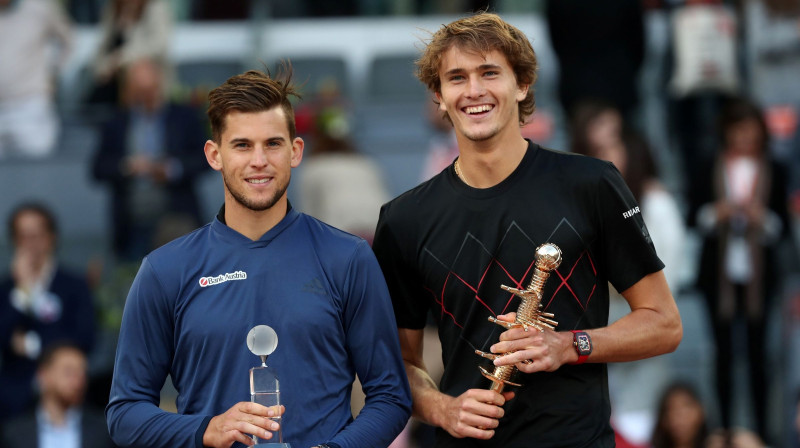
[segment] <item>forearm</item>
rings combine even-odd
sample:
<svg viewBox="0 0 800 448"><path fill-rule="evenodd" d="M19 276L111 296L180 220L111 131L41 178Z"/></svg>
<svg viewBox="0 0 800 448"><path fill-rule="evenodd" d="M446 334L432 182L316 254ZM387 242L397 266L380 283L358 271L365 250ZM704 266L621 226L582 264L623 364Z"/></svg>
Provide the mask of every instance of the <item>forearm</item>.
<svg viewBox="0 0 800 448"><path fill-rule="evenodd" d="M593 350L587 361L601 363L634 361L671 352L677 348L682 336L682 327L679 318L673 318L651 309L637 309L607 327L590 330L586 330L592 340ZM577 360L577 353L574 361Z"/></svg>
<svg viewBox="0 0 800 448"><path fill-rule="evenodd" d="M439 390L434 381L423 367L418 366L406 361L405 364L412 395L412 416L427 424L438 427L442 427L442 420L446 406L446 402L452 398L441 392Z"/></svg>
<svg viewBox="0 0 800 448"><path fill-rule="evenodd" d="M389 446L392 442L402 431L408 421L410 414L410 410L405 400L387 390L387 393L372 397L368 396L365 405L361 410L355 420L330 439L327 443L343 448L358 448L368 446Z"/></svg>
<svg viewBox="0 0 800 448"><path fill-rule="evenodd" d="M108 406L106 412L110 434L115 444L122 447L162 448L184 447L189 448L193 447L202 448L202 434L211 417L199 415L181 415L162 410L153 403L146 401L126 401L113 397Z"/></svg>

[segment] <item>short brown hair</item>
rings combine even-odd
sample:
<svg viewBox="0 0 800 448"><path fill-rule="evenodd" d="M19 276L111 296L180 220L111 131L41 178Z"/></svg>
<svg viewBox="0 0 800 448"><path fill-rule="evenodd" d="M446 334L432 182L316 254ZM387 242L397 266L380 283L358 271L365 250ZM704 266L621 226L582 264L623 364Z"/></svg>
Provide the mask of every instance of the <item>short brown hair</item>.
<svg viewBox="0 0 800 448"><path fill-rule="evenodd" d="M529 85L526 98L518 104L520 123L524 123L535 110L535 100L533 86L537 78L538 63L533 47L525 35L520 30L504 21L496 13L480 12L472 16L460 19L444 26L433 34L421 56L416 62L417 76L432 92L441 93L441 82L439 76L440 65L444 53L454 46L464 50L483 54L496 50L502 52L513 69L518 85Z"/></svg>
<svg viewBox="0 0 800 448"><path fill-rule="evenodd" d="M272 78L269 73L253 70L229 78L225 83L209 92L209 105L207 113L211 128L212 138L218 144L224 131L226 116L232 112L254 113L269 110L277 106L282 108L286 117L287 125L291 139L296 138L296 128L293 107L290 101L289 96L301 97L291 82L292 71L290 63L286 62L281 65L278 79Z"/></svg>

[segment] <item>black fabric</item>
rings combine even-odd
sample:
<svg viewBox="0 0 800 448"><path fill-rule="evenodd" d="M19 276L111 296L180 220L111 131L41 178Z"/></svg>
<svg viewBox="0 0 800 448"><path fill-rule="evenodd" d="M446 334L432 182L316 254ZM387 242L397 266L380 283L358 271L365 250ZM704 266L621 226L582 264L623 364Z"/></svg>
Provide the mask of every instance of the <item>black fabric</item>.
<svg viewBox="0 0 800 448"><path fill-rule="evenodd" d="M662 269L634 199L612 164L587 157L553 151L531 144L520 165L507 179L490 189L470 189L457 178L452 165L427 182L383 206L373 246L384 272L393 300L398 326L420 330L425 325L427 313L432 310L442 342L445 369L440 388L446 394L456 396L471 388L488 388L489 382L480 375L477 365L491 365L474 354L475 349L488 351L503 329L486 321L489 316L516 310L519 302L499 285L526 287L531 278L535 248L546 241L557 244L563 253L563 261L545 285L543 302L547 311L555 313L559 331L594 328L608 325L608 281L622 292L646 275ZM614 446L614 434L609 424L610 410L605 364L586 364L578 366L565 366L555 372L516 376L523 387L516 390L518 396L506 405L506 413L494 438L486 442L468 439L455 440L440 429L436 447L497 447Z"/></svg>
<svg viewBox="0 0 800 448"><path fill-rule="evenodd" d="M644 13L640 0L618 0L611 2L604 2L580 0L548 0L545 15L553 48L559 62L558 94L564 109L571 117L580 101L590 99L609 101L618 108L626 119L632 119L639 101L638 88L638 74L644 60L645 48Z"/></svg>

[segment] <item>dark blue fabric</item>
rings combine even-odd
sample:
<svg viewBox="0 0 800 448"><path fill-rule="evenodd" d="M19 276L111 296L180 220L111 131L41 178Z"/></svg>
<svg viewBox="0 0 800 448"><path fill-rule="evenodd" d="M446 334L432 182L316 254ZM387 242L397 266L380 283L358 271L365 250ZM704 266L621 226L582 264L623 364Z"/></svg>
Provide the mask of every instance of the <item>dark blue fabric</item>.
<svg viewBox="0 0 800 448"><path fill-rule="evenodd" d="M266 363L278 372L282 402L287 408L282 420L284 441L300 447L332 442L341 448L387 446L406 424L410 413L410 393L401 356L390 299L380 269L366 242L290 209L286 217L258 241L251 241L218 220L153 252L145 259L132 286L125 307L107 416L113 439L120 445L150 447L195 446L195 437L206 418L222 413L238 402L250 400L248 371L261 361L246 348L246 335L254 325L266 324L276 330L280 342ZM179 393L176 415L158 409L159 393L168 373ZM358 418L353 422L350 407L350 389L356 373L368 398Z"/></svg>
<svg viewBox="0 0 800 448"><path fill-rule="evenodd" d="M60 299L62 308L61 315L53 321L43 321L33 316L22 313L11 305L10 295L14 285L12 279L7 278L0 283L0 350L2 354L0 365L0 421L19 414L31 406L34 400L33 382L37 362L28 358L15 355L11 348L11 338L15 329L35 332L40 336L42 349L55 342L69 341L79 346L88 353L94 344L95 334L95 319L93 298L85 280L60 268L55 273L48 291Z"/></svg>

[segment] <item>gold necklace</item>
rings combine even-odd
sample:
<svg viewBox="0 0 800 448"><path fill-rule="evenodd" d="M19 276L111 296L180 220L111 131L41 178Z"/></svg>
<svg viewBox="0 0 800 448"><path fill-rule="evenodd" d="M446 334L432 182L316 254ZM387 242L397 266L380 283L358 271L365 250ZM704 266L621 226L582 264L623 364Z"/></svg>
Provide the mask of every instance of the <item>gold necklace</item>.
<svg viewBox="0 0 800 448"><path fill-rule="evenodd" d="M460 168L460 163L459 165L460 158L456 160L454 164L455 171L458 177L468 186L472 187L472 186L467 180Z"/></svg>

